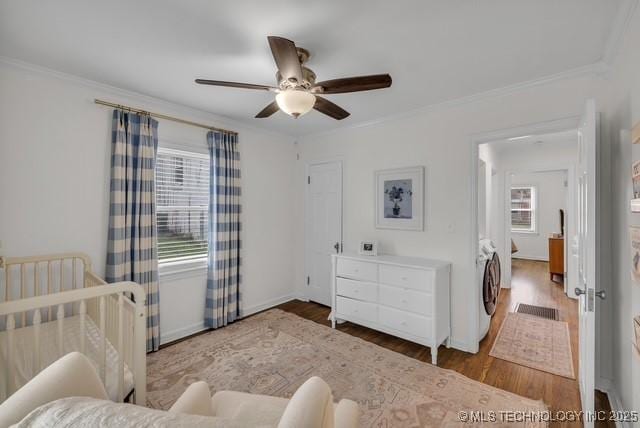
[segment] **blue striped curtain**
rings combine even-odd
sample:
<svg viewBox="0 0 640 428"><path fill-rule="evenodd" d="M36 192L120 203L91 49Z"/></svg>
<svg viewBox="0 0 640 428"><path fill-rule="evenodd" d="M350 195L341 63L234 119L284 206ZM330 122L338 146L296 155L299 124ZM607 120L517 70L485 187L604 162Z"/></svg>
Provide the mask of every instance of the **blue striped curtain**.
<svg viewBox="0 0 640 428"><path fill-rule="evenodd" d="M211 328L223 327L241 317L241 295L240 291L241 277L241 241L240 237L241 227L240 216L241 212L240 159L236 134L215 131L211 131L206 135L210 154L210 186L208 256L207 297L206 295L205 325Z"/></svg>
<svg viewBox="0 0 640 428"><path fill-rule="evenodd" d="M158 142L158 122L147 115L114 110L113 115L109 222L106 278L106 282L133 281L143 286L146 292L147 320L147 351L156 351L160 345L159 329L159 305L155 185L155 164Z"/></svg>

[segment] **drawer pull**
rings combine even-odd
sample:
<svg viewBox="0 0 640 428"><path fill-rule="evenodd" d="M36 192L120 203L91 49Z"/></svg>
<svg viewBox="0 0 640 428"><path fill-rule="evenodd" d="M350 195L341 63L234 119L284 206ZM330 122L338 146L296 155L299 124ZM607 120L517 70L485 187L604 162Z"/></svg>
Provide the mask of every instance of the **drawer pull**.
<svg viewBox="0 0 640 428"><path fill-rule="evenodd" d="M406 299L402 299L401 302L401 303L406 304L407 304L407 300Z"/></svg>
<svg viewBox="0 0 640 428"><path fill-rule="evenodd" d="M404 281L408 281L408 279L409 278L405 277L400 278Z"/></svg>
<svg viewBox="0 0 640 428"><path fill-rule="evenodd" d="M359 293L359 290L355 289L354 292L355 293Z"/></svg>
<svg viewBox="0 0 640 428"><path fill-rule="evenodd" d="M404 321L403 320L400 324L403 326L406 326L408 324Z"/></svg>

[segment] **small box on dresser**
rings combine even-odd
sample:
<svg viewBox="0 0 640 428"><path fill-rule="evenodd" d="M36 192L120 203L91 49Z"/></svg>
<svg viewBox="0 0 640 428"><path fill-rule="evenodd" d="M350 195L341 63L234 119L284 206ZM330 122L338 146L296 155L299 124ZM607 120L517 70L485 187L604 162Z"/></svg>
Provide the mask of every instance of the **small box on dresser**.
<svg viewBox="0 0 640 428"><path fill-rule="evenodd" d="M334 329L337 320L345 320L430 347L433 364L437 364L437 348L443 343L448 346L450 335L450 277L451 263L444 261L419 258L384 255L376 256L366 256L355 254L334 254L332 258L333 275L332 288L332 304L331 321Z"/></svg>

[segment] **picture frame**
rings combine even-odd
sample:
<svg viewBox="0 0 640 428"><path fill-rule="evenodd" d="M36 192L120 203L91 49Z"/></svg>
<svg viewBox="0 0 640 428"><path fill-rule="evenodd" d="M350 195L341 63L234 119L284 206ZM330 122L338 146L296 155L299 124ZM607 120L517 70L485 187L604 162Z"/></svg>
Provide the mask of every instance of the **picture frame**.
<svg viewBox="0 0 640 428"><path fill-rule="evenodd" d="M425 193L424 166L410 167L375 171L375 227L379 229L391 229L421 231L424 229L424 197Z"/></svg>
<svg viewBox="0 0 640 428"><path fill-rule="evenodd" d="M630 203L631 212L640 212L640 161L635 161L632 165L632 190L633 194Z"/></svg>
<svg viewBox="0 0 640 428"><path fill-rule="evenodd" d="M634 344L639 353L640 351L640 315L635 317L634 316L633 322L634 320L634 337L635 339Z"/></svg>
<svg viewBox="0 0 640 428"><path fill-rule="evenodd" d="M631 274L632 278L636 284L640 283L640 227L636 226L630 226L629 230L631 257Z"/></svg>
<svg viewBox="0 0 640 428"><path fill-rule="evenodd" d="M363 255L372 256L377 256L378 245L377 241L373 240L375 241L361 241L359 247L359 254Z"/></svg>

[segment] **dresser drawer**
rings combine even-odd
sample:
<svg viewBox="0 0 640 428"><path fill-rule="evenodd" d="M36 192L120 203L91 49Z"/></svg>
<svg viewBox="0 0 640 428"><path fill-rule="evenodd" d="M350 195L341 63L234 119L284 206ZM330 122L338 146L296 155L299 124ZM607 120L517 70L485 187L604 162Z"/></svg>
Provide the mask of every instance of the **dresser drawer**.
<svg viewBox="0 0 640 428"><path fill-rule="evenodd" d="M383 285L379 285L379 300L380 304L426 316L432 316L432 311L433 299L432 295L424 292L415 291L410 289L403 289L396 287L391 287Z"/></svg>
<svg viewBox="0 0 640 428"><path fill-rule="evenodd" d="M377 282L378 278L378 267L376 263L363 262L354 260L338 258L337 263L337 276L374 282Z"/></svg>
<svg viewBox="0 0 640 428"><path fill-rule="evenodd" d="M377 303L378 291L378 285L374 283L370 283L342 278L337 278L336 291L336 295Z"/></svg>
<svg viewBox="0 0 640 428"><path fill-rule="evenodd" d="M427 339L432 339L432 320L431 318L405 312L379 305L378 310L379 323L387 327L416 336Z"/></svg>
<svg viewBox="0 0 640 428"><path fill-rule="evenodd" d="M377 322L377 310L378 308L376 304L364 302L344 297L336 297L337 313L348 316L352 316L359 319L372 322Z"/></svg>
<svg viewBox="0 0 640 428"><path fill-rule="evenodd" d="M431 293L433 289L434 275L433 271L409 268L387 265L380 265L379 269L380 283L390 285L422 291Z"/></svg>

